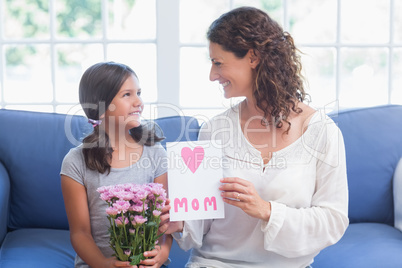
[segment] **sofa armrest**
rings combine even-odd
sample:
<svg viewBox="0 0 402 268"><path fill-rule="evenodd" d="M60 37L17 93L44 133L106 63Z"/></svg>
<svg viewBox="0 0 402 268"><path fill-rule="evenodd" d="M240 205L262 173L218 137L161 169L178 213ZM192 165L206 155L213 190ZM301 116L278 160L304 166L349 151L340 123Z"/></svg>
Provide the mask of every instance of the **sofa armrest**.
<svg viewBox="0 0 402 268"><path fill-rule="evenodd" d="M0 161L0 245L1 245L5 236L7 232L8 212L9 204L10 182L8 173L3 164Z"/></svg>
<svg viewBox="0 0 402 268"><path fill-rule="evenodd" d="M394 218L395 216L394 223L395 227L401 231L402 231L402 157L396 167L396 168L393 180L393 186L394 206Z"/></svg>

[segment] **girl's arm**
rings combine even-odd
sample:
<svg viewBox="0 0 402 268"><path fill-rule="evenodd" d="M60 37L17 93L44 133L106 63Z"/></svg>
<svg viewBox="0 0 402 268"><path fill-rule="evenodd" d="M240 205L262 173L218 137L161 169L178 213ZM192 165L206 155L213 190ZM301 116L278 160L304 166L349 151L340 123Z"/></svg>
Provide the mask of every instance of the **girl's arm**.
<svg viewBox="0 0 402 268"><path fill-rule="evenodd" d="M106 258L102 253L94 241L91 232L90 219L87 201L87 195L85 187L68 176L61 175L61 183L63 196L70 229L70 237L72 245L77 254L91 267L131 267L128 262L124 262L118 261L114 258Z"/></svg>
<svg viewBox="0 0 402 268"><path fill-rule="evenodd" d="M163 187L166 191L167 194L168 190L168 186L167 177L167 173L165 173L155 178L154 181L155 183L159 183L163 185Z"/></svg>

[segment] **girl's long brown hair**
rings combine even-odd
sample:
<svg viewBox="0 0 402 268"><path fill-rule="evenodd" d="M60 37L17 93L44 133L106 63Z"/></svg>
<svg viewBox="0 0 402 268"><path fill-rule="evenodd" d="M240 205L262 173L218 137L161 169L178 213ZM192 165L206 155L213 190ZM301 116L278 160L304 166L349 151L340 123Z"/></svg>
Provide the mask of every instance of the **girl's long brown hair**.
<svg viewBox="0 0 402 268"><path fill-rule="evenodd" d="M81 79L79 87L79 97L80 103L86 115L89 119L98 120L101 115L105 112L127 78L131 75L137 76L131 68L123 64L112 62L101 62L89 67L84 73ZM86 166L92 170L96 170L102 174L106 172L110 173L112 156L113 150L110 144L109 138L106 132L98 126L95 126L93 132L83 139L83 150ZM163 140L161 131L161 136L156 135L155 129L156 125L149 123L130 130L130 134L136 142L149 146L153 145L156 142Z"/></svg>

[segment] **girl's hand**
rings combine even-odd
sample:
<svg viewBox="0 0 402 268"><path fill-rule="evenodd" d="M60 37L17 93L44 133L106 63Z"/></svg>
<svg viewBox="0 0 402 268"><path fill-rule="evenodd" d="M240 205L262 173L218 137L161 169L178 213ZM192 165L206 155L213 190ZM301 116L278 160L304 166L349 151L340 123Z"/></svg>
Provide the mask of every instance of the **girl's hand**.
<svg viewBox="0 0 402 268"><path fill-rule="evenodd" d="M114 257L107 259L106 266L104 267L114 267L112 268L118 267L122 267L137 268L137 266L136 265L132 266L129 261L119 261Z"/></svg>
<svg viewBox="0 0 402 268"><path fill-rule="evenodd" d="M229 177L221 179L221 183L223 183L218 189L222 191L221 196L223 197L223 201L229 204L240 208L246 213L252 217L261 219L267 221L269 220L271 213L271 204L260 197L255 189L254 185L250 182L246 180L235 177Z"/></svg>
<svg viewBox="0 0 402 268"><path fill-rule="evenodd" d="M167 199L165 203L165 206L162 208L160 218L161 221L159 227L159 231L160 233L164 233L169 228L170 216L169 211L171 208L170 203L170 199Z"/></svg>
<svg viewBox="0 0 402 268"><path fill-rule="evenodd" d="M170 203L170 199L167 199L164 207L160 216L161 222L159 227L159 231L160 233L171 234L175 232L182 232L184 224L184 222L183 221L173 222L170 221L170 216L169 211L171 208Z"/></svg>
<svg viewBox="0 0 402 268"><path fill-rule="evenodd" d="M144 252L144 256L149 259L142 260L139 265L139 268L143 268L150 267L158 268L161 267L168 258L168 256L164 256L163 251L162 251L160 246L158 245L156 245L155 249L151 250L153 251L148 251Z"/></svg>

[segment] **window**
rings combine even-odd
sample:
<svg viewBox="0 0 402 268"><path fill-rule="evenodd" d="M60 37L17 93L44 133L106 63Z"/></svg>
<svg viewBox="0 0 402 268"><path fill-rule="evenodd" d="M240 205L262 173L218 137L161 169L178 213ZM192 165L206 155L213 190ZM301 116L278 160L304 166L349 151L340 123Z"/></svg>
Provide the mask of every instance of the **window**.
<svg viewBox="0 0 402 268"><path fill-rule="evenodd" d="M180 104L184 111L195 114L208 114L202 111L208 108L212 111L221 111L223 106L227 107L231 105L222 98L217 85L208 81L209 68L208 53L205 48L205 33L210 23L222 13L239 6L246 5L264 9L292 35L298 48L302 51L303 73L307 80L306 89L311 96L311 105L329 110L341 108L373 106L387 104L402 104L402 53L402 1L396 0L379 1L373 0L250 0L204 1L182 0L180 5L181 77Z"/></svg>
<svg viewBox="0 0 402 268"><path fill-rule="evenodd" d="M126 63L137 72L143 91L143 98L146 103L145 117L151 118L178 114L193 115L204 120L228 108L240 99L225 100L217 82L209 82L210 63L205 35L209 24L220 15L233 8L244 5L254 6L265 10L283 26L284 30L290 32L302 54L304 73L308 83L306 89L312 98L312 106L334 108L358 107L388 104L402 104L402 1L398 0L171 0L29 0L22 1L9 0L0 0L0 67L0 108L67 113L80 113L78 102L78 84L83 71L95 62L109 60Z"/></svg>
<svg viewBox="0 0 402 268"><path fill-rule="evenodd" d="M157 102L156 45L156 0L150 0L53 0L28 0L24 1L4 0L0 4L1 23L0 38L1 52L0 61L2 66L0 90L0 106L10 109L19 109L50 112L71 113L80 113L81 109L78 104L78 86L81 75L90 65L100 61L109 60L126 63L135 70L144 88L144 99L148 104Z"/></svg>

